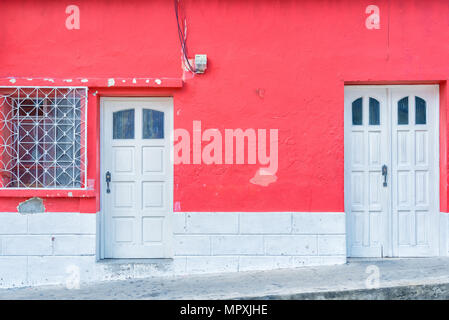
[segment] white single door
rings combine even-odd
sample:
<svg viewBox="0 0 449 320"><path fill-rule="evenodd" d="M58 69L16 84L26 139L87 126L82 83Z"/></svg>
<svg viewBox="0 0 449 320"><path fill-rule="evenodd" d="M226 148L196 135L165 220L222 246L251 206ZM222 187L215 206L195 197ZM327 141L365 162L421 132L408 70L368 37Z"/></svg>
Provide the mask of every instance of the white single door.
<svg viewBox="0 0 449 320"><path fill-rule="evenodd" d="M345 87L345 210L347 217L348 256L355 257L413 257L438 255L439 172L438 167L438 86L368 86L366 87Z"/></svg>
<svg viewBox="0 0 449 320"><path fill-rule="evenodd" d="M102 211L104 226L104 258L166 258L172 256L172 231L171 226L173 170L170 160L170 138L172 127L172 98L103 98L102 103L102 139L101 143L102 157Z"/></svg>

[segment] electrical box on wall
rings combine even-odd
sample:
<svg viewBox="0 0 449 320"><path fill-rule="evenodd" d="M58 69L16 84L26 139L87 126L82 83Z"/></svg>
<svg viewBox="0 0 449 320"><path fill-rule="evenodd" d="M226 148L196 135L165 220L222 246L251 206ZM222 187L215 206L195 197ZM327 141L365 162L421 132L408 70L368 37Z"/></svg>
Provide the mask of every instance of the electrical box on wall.
<svg viewBox="0 0 449 320"><path fill-rule="evenodd" d="M195 69L196 73L204 73L207 68L207 55L205 54L196 54L195 57Z"/></svg>

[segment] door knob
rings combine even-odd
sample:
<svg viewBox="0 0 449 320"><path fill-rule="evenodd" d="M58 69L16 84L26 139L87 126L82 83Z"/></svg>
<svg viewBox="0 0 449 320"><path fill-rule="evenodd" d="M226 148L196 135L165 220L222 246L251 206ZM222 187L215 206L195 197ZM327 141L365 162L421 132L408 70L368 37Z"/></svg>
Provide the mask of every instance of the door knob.
<svg viewBox="0 0 449 320"><path fill-rule="evenodd" d="M384 176L384 180L383 185L385 187L387 187L387 178L388 170L386 165L383 165L382 168L382 175Z"/></svg>
<svg viewBox="0 0 449 320"><path fill-rule="evenodd" d="M107 185L106 193L110 193L110 185L109 185L111 181L111 173L108 171L107 171L105 176Z"/></svg>

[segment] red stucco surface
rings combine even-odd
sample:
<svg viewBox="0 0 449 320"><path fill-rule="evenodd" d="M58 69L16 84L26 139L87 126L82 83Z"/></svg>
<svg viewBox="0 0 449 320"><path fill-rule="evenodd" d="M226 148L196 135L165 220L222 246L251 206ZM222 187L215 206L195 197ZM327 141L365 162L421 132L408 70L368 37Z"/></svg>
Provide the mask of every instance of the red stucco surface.
<svg viewBox="0 0 449 320"><path fill-rule="evenodd" d="M250 183L260 165L175 165L174 190L175 209L185 211L344 211L344 182L343 107L345 83L440 83L440 129L441 211L447 211L447 104L449 69L449 4L448 0L410 1L370 1L338 0L280 1L268 0L246 1L182 1L187 22L188 45L190 54L205 53L209 59L208 71L203 75L192 76L182 70L180 46L172 1L77 1L80 11L80 30L67 30L65 26L67 2L61 1L15 1L1 1L0 8L0 85L11 85L10 77L17 79L16 84L39 85L63 84L63 79L73 79L72 85L89 85L88 176L94 180L95 191L80 197L45 197L45 204L48 211L69 211L96 212L99 208L99 98L108 95L142 96L174 96L175 128L185 128L191 132L193 120L201 120L203 129L248 128L279 129L279 167L276 181L266 186ZM15 211L18 202L25 200L24 194L1 192L0 211ZM367 30L365 9L370 3L380 7L380 30ZM108 78L128 78L129 88L106 88ZM135 78L162 79L162 85L149 87L141 82L134 85L129 80ZM182 87L176 87L184 79Z"/></svg>

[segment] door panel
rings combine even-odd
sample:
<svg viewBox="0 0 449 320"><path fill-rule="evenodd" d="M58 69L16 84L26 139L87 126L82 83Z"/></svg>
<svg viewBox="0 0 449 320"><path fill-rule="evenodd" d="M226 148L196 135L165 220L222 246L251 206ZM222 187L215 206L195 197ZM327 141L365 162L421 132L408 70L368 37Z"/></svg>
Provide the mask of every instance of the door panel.
<svg viewBox="0 0 449 320"><path fill-rule="evenodd" d="M171 99L165 98L131 99L123 99L105 98L102 102L103 125L102 132L102 178L104 179L106 172L111 172L110 193L107 192L107 184L102 181L102 208L104 220L105 258L164 258L172 256L171 240L172 184L173 176L172 167L169 160L170 152L170 133L172 126L172 106Z"/></svg>
<svg viewBox="0 0 449 320"><path fill-rule="evenodd" d="M392 217L393 241L393 255L400 257L438 255L438 234L437 221L439 212L438 185L434 182L438 181L438 141L437 137L438 123L437 104L434 86L421 86L414 88L401 88L391 91L392 123L392 150L398 150L392 153L393 165L392 170L394 187L392 191L393 196Z"/></svg>
<svg viewBox="0 0 449 320"><path fill-rule="evenodd" d="M397 86L377 87L345 87L345 210L347 217L348 256L361 257L370 257L393 256L399 257L430 256L438 254L439 174L438 165L438 113L437 86ZM382 173L382 165L387 167L386 180Z"/></svg>
<svg viewBox="0 0 449 320"><path fill-rule="evenodd" d="M385 240L387 224L388 202L389 195L382 186L382 165L388 162L388 154L387 150L388 140L387 94L385 89L361 90L345 90L345 124L345 158L351 160L345 162L345 172L350 175L344 178L351 183L345 183L345 210L348 215L347 233L348 237L348 256L355 256L378 257L382 256L382 245ZM360 98L361 100L361 118L359 114ZM357 117L353 116L353 111L357 112Z"/></svg>

